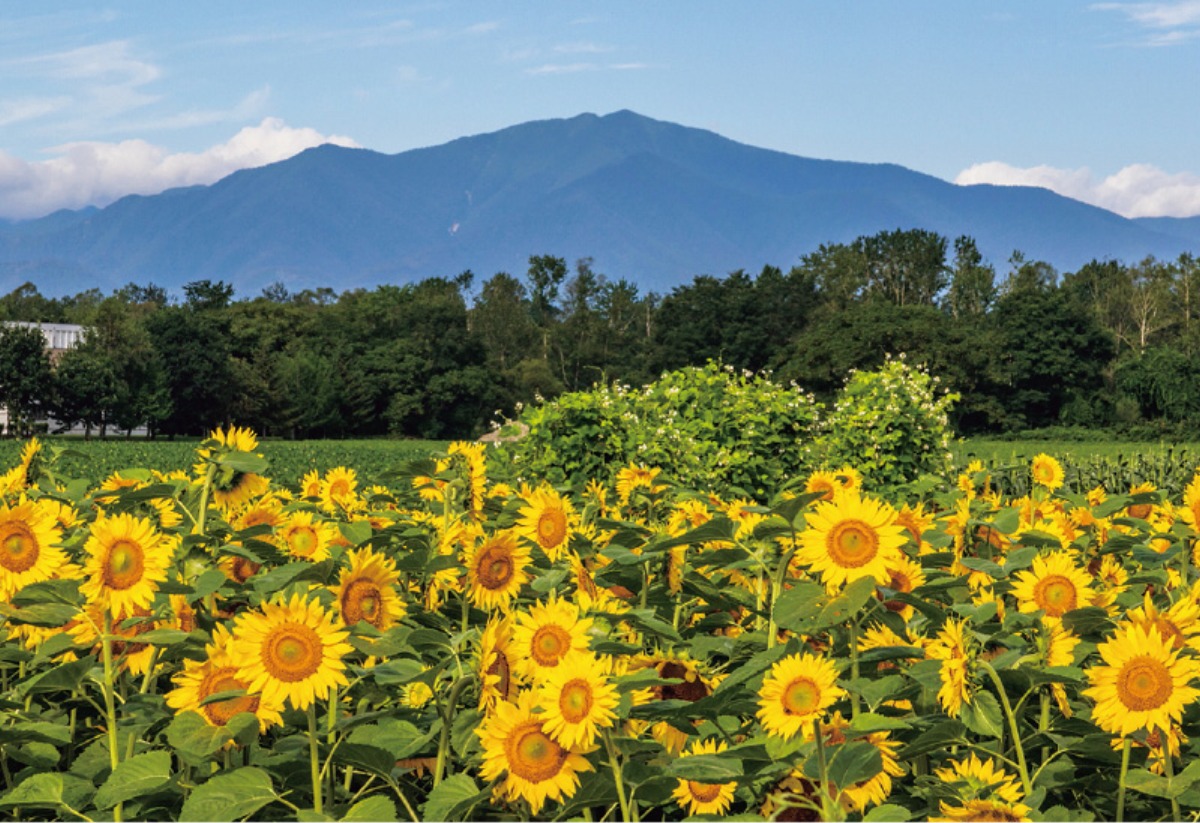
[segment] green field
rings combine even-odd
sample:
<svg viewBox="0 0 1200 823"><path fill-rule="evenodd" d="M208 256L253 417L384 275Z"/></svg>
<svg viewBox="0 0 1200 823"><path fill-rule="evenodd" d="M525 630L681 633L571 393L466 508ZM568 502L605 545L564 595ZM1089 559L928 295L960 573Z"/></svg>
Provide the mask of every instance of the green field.
<svg viewBox="0 0 1200 823"><path fill-rule="evenodd" d="M285 484L296 484L303 474L313 469L324 471L337 466L353 467L358 473L360 486L386 482L387 475L409 462L446 449L447 441L397 440L351 440L261 441L259 451L268 460L270 476ZM199 440L84 440L43 437L48 455L57 447L64 450L58 461L59 472L64 476L95 479L103 478L120 469L135 468L151 468L163 471L179 469L191 472ZM25 441L3 439L0 443L0 467L8 467L16 464Z"/></svg>

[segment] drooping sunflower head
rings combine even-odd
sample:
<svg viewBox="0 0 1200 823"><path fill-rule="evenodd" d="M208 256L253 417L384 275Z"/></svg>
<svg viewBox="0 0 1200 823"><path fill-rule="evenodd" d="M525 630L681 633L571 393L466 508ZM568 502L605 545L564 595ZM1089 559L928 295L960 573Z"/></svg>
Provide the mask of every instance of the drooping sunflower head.
<svg viewBox="0 0 1200 823"><path fill-rule="evenodd" d="M1034 483L1050 491L1054 491L1063 485L1065 475L1062 465L1056 458L1044 453L1040 453L1033 458L1031 465L1032 478Z"/></svg>
<svg viewBox="0 0 1200 823"><path fill-rule="evenodd" d="M297 594L287 601L280 597L263 604L260 611L242 613L234 627L232 652L238 663L237 678L248 684L248 691L261 693L268 700L281 702L285 700L297 709L304 710L316 700L326 697L335 685L347 686L344 657L353 650L346 640L348 633L315 599L309 600Z"/></svg>
<svg viewBox="0 0 1200 823"><path fill-rule="evenodd" d="M545 731L543 716L536 712L536 694L530 690L520 693L517 703L499 702L476 731L484 749L481 776L486 780L504 780L499 786L501 794L511 800L525 799L533 815L538 815L548 800L561 801L572 797L579 785L578 773L593 768L581 751L562 746Z"/></svg>
<svg viewBox="0 0 1200 823"><path fill-rule="evenodd" d="M680 808L690 816L705 814L714 815L724 814L732 803L737 785L736 781L723 783L705 783L680 779L672 794ZM725 741L709 740L695 740L679 757L707 754L716 754L727 749L728 745Z"/></svg>
<svg viewBox="0 0 1200 823"><path fill-rule="evenodd" d="M578 517L570 500L548 486L542 486L525 498L527 504L519 510L517 528L519 534L536 544L552 562L557 561L565 552L571 535L578 522Z"/></svg>
<svg viewBox="0 0 1200 823"><path fill-rule="evenodd" d="M833 500L835 496L843 487L842 483L834 472L826 470L816 470L809 474L805 482L804 491L810 494L821 494L819 500L829 502Z"/></svg>
<svg viewBox="0 0 1200 823"><path fill-rule="evenodd" d="M991 758L982 759L973 753L966 759L959 761L952 760L946 765L935 770L935 774L943 783L950 784L958 796L958 804L940 801L941 820L962 821L1017 821L1028 820L1029 807L1022 803L1023 793L1016 778L997 765Z"/></svg>
<svg viewBox="0 0 1200 823"><path fill-rule="evenodd" d="M478 520L482 515L484 499L487 483L485 447L483 443L463 441L453 441L448 448L448 454L460 455L465 464L468 490L467 497L468 516Z"/></svg>
<svg viewBox="0 0 1200 823"><path fill-rule="evenodd" d="M338 610L345 625L352 626L361 621L368 623L381 631L385 631L402 619L406 611L405 605L396 588L399 576L391 559L370 549L355 550L348 550L349 568L340 572L338 586L333 589Z"/></svg>
<svg viewBox="0 0 1200 823"><path fill-rule="evenodd" d="M319 498L321 490L321 479L319 471L315 469L306 473L302 478L300 484L300 497L305 498Z"/></svg>
<svg viewBox="0 0 1200 823"><path fill-rule="evenodd" d="M236 512L253 499L266 493L271 485L268 479L252 471L245 471L221 460L221 456L237 452L253 454L258 444L257 438L251 429L233 426L228 429L218 428L211 432L206 445L197 451L198 460L193 469L197 482L203 482L212 470L211 497L214 506L225 512Z"/></svg>
<svg viewBox="0 0 1200 823"><path fill-rule="evenodd" d="M475 606L484 609L496 608L507 611L523 585L530 579L526 569L530 561L530 550L519 542L516 533L511 529L496 532L485 537L482 541L467 549L464 558L467 573L468 595Z"/></svg>
<svg viewBox="0 0 1200 823"><path fill-rule="evenodd" d="M1081 693L1095 701L1091 720L1110 734L1128 736L1141 729L1169 731L1173 722L1178 723L1184 709L1200 696L1200 691L1189 684L1200 674L1200 661L1173 649L1171 639L1163 637L1156 626L1124 622L1111 638L1097 647L1104 663L1091 666L1086 673L1091 685Z"/></svg>
<svg viewBox="0 0 1200 823"><path fill-rule="evenodd" d="M948 619L934 638L925 645L926 658L941 661L939 676L941 685L937 694L937 698L944 711L951 717L959 716L963 705L971 703L973 698L972 665L976 643L968 628L969 622L965 619L960 620Z"/></svg>
<svg viewBox="0 0 1200 823"><path fill-rule="evenodd" d="M55 576L67 561L67 557L56 544L60 541L62 532L52 511L40 502L29 501L22 495L14 505L0 504L0 597L6 600L22 588L32 583L48 580Z"/></svg>
<svg viewBox="0 0 1200 823"><path fill-rule="evenodd" d="M614 725L619 696L610 678L610 664L594 656L582 654L572 660L571 664L556 667L544 676L537 701L542 710L543 728L555 740L566 749L591 747L601 729Z"/></svg>
<svg viewBox="0 0 1200 823"><path fill-rule="evenodd" d="M156 529L150 520L124 513L111 516L100 515L93 523L85 547L87 554L85 569L86 579L80 589L90 601L106 605L114 614L149 607L160 584L165 581L176 543Z"/></svg>
<svg viewBox="0 0 1200 823"><path fill-rule="evenodd" d="M822 579L831 591L863 577L870 577L882 584L889 580L889 568L899 563L905 536L904 528L896 522L896 511L883 500L861 497L853 492L842 492L833 501L819 503L807 517L807 526L800 536L800 545L796 555L800 563L821 574Z"/></svg>
<svg viewBox="0 0 1200 823"><path fill-rule="evenodd" d="M477 672L480 684L479 710L488 712L497 701L515 701L517 690L515 663L511 646L512 636L512 617L507 615L503 617L493 617L486 625L481 637L477 666Z"/></svg>
<svg viewBox="0 0 1200 823"><path fill-rule="evenodd" d="M790 655L774 664L759 691L759 708L756 715L769 735L790 738L824 714L826 710L847 693L837 685L837 670L831 660L808 653Z"/></svg>
<svg viewBox="0 0 1200 823"><path fill-rule="evenodd" d="M662 470L656 467L649 467L631 462L628 466L624 467L617 471L615 486L621 505L627 505L632 495L639 489L644 489L647 494L653 495L666 488L666 485L655 482Z"/></svg>
<svg viewBox="0 0 1200 823"><path fill-rule="evenodd" d="M1057 551L1035 557L1030 570L1017 572L1013 594L1018 601L1019 610L1023 613L1042 611L1048 619L1056 620L1069 611L1089 605L1092 598L1091 579L1085 570L1076 565L1073 554L1068 551Z"/></svg>
<svg viewBox="0 0 1200 823"><path fill-rule="evenodd" d="M552 597L547 603L537 602L526 611L516 612L516 621L513 631L513 653L522 674L536 681L549 671L569 660L577 653L589 651L589 632L594 621L590 618L581 617L577 607L569 601Z"/></svg>
<svg viewBox="0 0 1200 823"><path fill-rule="evenodd" d="M1151 500L1132 504L1126 508L1126 514L1130 517L1142 519L1148 519L1155 510L1155 503ZM1146 495L1153 495L1157 490L1156 484L1149 482L1130 485L1129 496Z"/></svg>
<svg viewBox="0 0 1200 823"><path fill-rule="evenodd" d="M883 587L894 592L908 594L926 583L926 578L922 566L904 554L900 554L899 558L888 568L888 580ZM876 596L888 610L898 613L906 621L910 620L914 612L914 607L897 599L888 599L881 590Z"/></svg>

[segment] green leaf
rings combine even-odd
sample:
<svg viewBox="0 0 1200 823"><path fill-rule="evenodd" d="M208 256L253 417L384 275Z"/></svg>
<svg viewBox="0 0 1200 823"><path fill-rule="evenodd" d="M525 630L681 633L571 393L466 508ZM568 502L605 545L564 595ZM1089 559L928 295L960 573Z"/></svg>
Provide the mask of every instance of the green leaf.
<svg viewBox="0 0 1200 823"><path fill-rule="evenodd" d="M227 743L246 734L258 734L258 719L248 711L233 716L223 727L209 725L199 713L192 711L179 713L166 728L166 738L171 747L183 758L193 761L201 761L218 751Z"/></svg>
<svg viewBox="0 0 1200 823"><path fill-rule="evenodd" d="M861 577L846 586L841 595L834 599L821 611L818 620L822 628L843 623L852 617L874 596L876 589L876 581L871 577Z"/></svg>
<svg viewBox="0 0 1200 823"><path fill-rule="evenodd" d="M261 454L239 451L231 451L217 455L216 462L220 465L236 472L263 474L267 469L267 461Z"/></svg>
<svg viewBox="0 0 1200 823"><path fill-rule="evenodd" d="M474 780L465 774L459 773L445 779L431 790L423 806L423 820L451 821L464 819L471 806L487 792L481 792Z"/></svg>
<svg viewBox="0 0 1200 823"><path fill-rule="evenodd" d="M392 800L381 795L373 795L351 806L341 820L347 823L371 823L376 820L382 823L393 823L398 820L396 806Z"/></svg>
<svg viewBox="0 0 1200 823"><path fill-rule="evenodd" d="M987 524L1003 534L1011 534L1016 531L1020 523L1020 510L1016 508L1005 508L996 515L992 522Z"/></svg>
<svg viewBox="0 0 1200 823"><path fill-rule="evenodd" d="M1003 717L1001 708L994 694L987 691L979 691L969 703L963 702L960 718L962 722L969 730L984 736L999 738L1003 733Z"/></svg>
<svg viewBox="0 0 1200 823"><path fill-rule="evenodd" d="M95 790L91 782L71 773L46 772L30 776L5 795L0 798L0 808L55 808L65 804L77 809L83 806Z"/></svg>
<svg viewBox="0 0 1200 823"><path fill-rule="evenodd" d="M745 771L740 759L714 754L699 754L679 758L671 762L664 771L665 776L702 783L715 784L732 782L745 776Z"/></svg>
<svg viewBox="0 0 1200 823"><path fill-rule="evenodd" d="M184 802L178 818L182 821L230 821L246 817L253 814L277 798L269 774L258 767L241 767L228 772L219 773L194 789Z"/></svg>
<svg viewBox="0 0 1200 823"><path fill-rule="evenodd" d="M370 522L364 521L339 522L338 527L342 534L352 547L357 547L369 540L373 536L373 532Z"/></svg>
<svg viewBox="0 0 1200 823"><path fill-rule="evenodd" d="M848 787L871 778L878 774L883 768L882 756L878 748L870 743L863 741L853 741L843 744L827 747L825 751L827 776L830 781L840 787ZM804 764L804 773L811 778L820 778L819 757L814 753L807 758Z"/></svg>
<svg viewBox="0 0 1200 823"><path fill-rule="evenodd" d="M132 799L152 792L168 784L171 777L171 755L168 751L158 750L139 754L118 764L96 794L93 803L98 809L106 809Z"/></svg>
<svg viewBox="0 0 1200 823"><path fill-rule="evenodd" d="M850 731L857 735L863 735L881 731L887 731L911 728L911 724L902 719L867 712L853 718L849 726Z"/></svg>
<svg viewBox="0 0 1200 823"><path fill-rule="evenodd" d="M87 656L61 665L36 675L27 679L17 686L18 692L23 696L33 694L60 691L73 691L81 684L96 663L91 657Z"/></svg>
<svg viewBox="0 0 1200 823"><path fill-rule="evenodd" d="M897 823L912 820L912 812L905 808L896 804L884 804L874 808L863 817L863 823L885 823L888 821L896 821Z"/></svg>
<svg viewBox="0 0 1200 823"><path fill-rule="evenodd" d="M387 778L395 767L396 760L388 750L377 746L346 742L336 748L334 757L337 763L343 764Z"/></svg>

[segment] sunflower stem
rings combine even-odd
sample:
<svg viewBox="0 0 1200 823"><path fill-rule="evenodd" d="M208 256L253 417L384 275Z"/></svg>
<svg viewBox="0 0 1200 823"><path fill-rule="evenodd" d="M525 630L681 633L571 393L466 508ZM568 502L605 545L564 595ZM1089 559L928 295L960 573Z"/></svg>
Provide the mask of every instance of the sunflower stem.
<svg viewBox="0 0 1200 823"><path fill-rule="evenodd" d="M203 484L199 503L195 529L197 534L204 534L209 497L217 469L216 462L210 462L206 472Z"/></svg>
<svg viewBox="0 0 1200 823"><path fill-rule="evenodd" d="M1131 739L1125 736L1123 744L1115 819L1116 823L1123 823L1124 819L1124 813L1126 789L1126 777L1130 760L1131 746Z"/></svg>
<svg viewBox="0 0 1200 823"><path fill-rule="evenodd" d="M1046 686L1042 692L1040 697L1041 703L1038 730L1043 733L1047 731L1049 727L1050 713L1050 694L1047 690L1051 686ZM1050 754L1048 746L1043 746L1041 750L1041 762L1044 764L1049 760Z"/></svg>
<svg viewBox="0 0 1200 823"><path fill-rule="evenodd" d="M336 768L332 763L332 755L336 742L336 733L335 729L338 716L339 698L339 690L335 683L330 689L327 722L327 743L330 748L328 797L332 800L336 793Z"/></svg>
<svg viewBox="0 0 1200 823"><path fill-rule="evenodd" d="M776 605L781 594L784 581L793 556L795 552L794 539L793 544L784 555L772 579L771 600L768 620L767 641L767 649L773 648L777 641L778 631L775 614Z"/></svg>
<svg viewBox="0 0 1200 823"><path fill-rule="evenodd" d="M632 821L636 819L632 817L630 806L626 796L618 755L609 730L605 729L602 734L608 755L609 764L612 771L623 821Z"/></svg>
<svg viewBox="0 0 1200 823"><path fill-rule="evenodd" d="M106 608L104 613L102 639L101 643L104 675L103 688L111 770L115 771L120 762L119 740L115 702L114 687L115 676L112 649L112 634L113 626L111 612ZM113 819L117 823L123 820L123 803L117 803L113 810Z"/></svg>
<svg viewBox="0 0 1200 823"><path fill-rule="evenodd" d="M1170 750L1169 732L1166 730L1161 730L1160 737L1162 744L1162 761L1164 765L1164 772L1169 784L1173 782L1174 774L1174 768L1173 759ZM1172 813L1171 820L1176 821L1182 820L1177 795L1172 793L1170 800Z"/></svg>
<svg viewBox="0 0 1200 823"><path fill-rule="evenodd" d="M828 767L824 745L824 735L820 717L813 720L813 734L816 750L820 783L820 815L822 820L833 820L838 819L829 807L830 795L829 788Z"/></svg>
<svg viewBox="0 0 1200 823"><path fill-rule="evenodd" d="M1010 732L1017 757L1018 769L1026 797L1030 796L1033 790L1029 774L1019 728L1008 697L998 674L988 661L979 660L980 666L988 675L996 689L1003 709L1008 722Z"/></svg>
<svg viewBox="0 0 1200 823"><path fill-rule="evenodd" d="M858 649L858 620L856 615L849 623L849 652L851 663L851 682L857 683L860 671ZM852 719L858 716L860 708L860 703L857 691L851 691L851 709Z"/></svg>
<svg viewBox="0 0 1200 823"><path fill-rule="evenodd" d="M317 727L315 701L309 704L307 711L308 730L310 747L310 766L313 800L313 809L318 814L323 813L321 768L319 760Z"/></svg>

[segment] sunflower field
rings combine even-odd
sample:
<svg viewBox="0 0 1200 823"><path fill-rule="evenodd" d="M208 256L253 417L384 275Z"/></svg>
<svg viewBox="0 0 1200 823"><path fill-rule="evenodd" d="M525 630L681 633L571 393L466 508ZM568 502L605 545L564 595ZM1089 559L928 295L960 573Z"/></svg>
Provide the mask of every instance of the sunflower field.
<svg viewBox="0 0 1200 823"><path fill-rule="evenodd" d="M388 486L365 484L350 465L277 478L248 429L214 430L186 471L123 470L102 478L71 478L36 440L0 480L0 703L0 815L19 820L637 820L737 818L751 820L1179 820L1200 815L1200 578L1200 474L1182 488L1132 487L1070 491L1056 458L1039 454L1028 467L1028 494L1005 497L982 466L883 493L850 466L794 477L757 502L681 487L653 467L627 464L608 482L559 489L533 478L491 477L485 446L456 441L434 459L413 462Z"/></svg>

